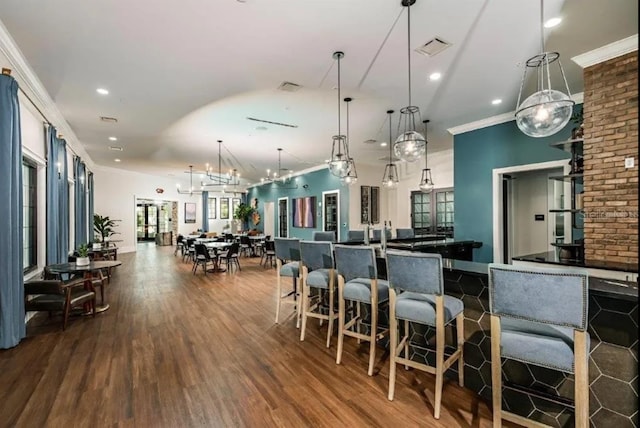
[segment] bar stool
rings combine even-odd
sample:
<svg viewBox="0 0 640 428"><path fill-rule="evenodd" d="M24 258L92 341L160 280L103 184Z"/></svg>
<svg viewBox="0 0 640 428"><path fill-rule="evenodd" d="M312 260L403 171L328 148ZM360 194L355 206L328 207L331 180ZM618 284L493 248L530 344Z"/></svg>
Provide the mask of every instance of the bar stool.
<svg viewBox="0 0 640 428"><path fill-rule="evenodd" d="M493 427L501 427L502 419L528 426L541 424L516 414L502 410L502 371L501 358L511 359L525 363L574 374L575 408L575 428L585 428L589 426L589 390L588 365L590 338L587 332L588 298L588 275L586 271L577 270L522 267L500 264L489 264L489 297L491 317L491 339Z"/></svg>
<svg viewBox="0 0 640 428"><path fill-rule="evenodd" d="M279 323L280 308L282 303L291 304L295 305L296 311L296 328L300 328L300 306L297 300L298 294L297 287L297 283L300 273L299 265L300 257L300 240L295 238L275 238L275 249L277 277L277 295L276 324ZM291 277L293 280L293 290L283 295L281 281L281 277ZM293 300L288 298L292 296Z"/></svg>
<svg viewBox="0 0 640 428"><path fill-rule="evenodd" d="M304 341L306 329L307 318L310 317L322 320L328 320L328 328L326 344L327 348L330 347L330 341L333 330L333 322L337 315L334 311L334 299L335 287L337 282L334 264L333 247L331 242L321 242L301 241L300 245L302 272L302 281L301 285L302 301L302 324L300 340ZM329 302L329 313L325 315L316 311L319 307L322 300L322 294L319 293L311 298L310 295L311 288L327 291Z"/></svg>
<svg viewBox="0 0 640 428"><path fill-rule="evenodd" d="M414 238L415 236L414 230L411 228L396 228L396 238L399 239L403 239Z"/></svg>
<svg viewBox="0 0 640 428"><path fill-rule="evenodd" d="M347 235L347 241L358 241L362 242L365 239L363 230L348 230Z"/></svg>
<svg viewBox="0 0 640 428"><path fill-rule="evenodd" d="M381 230L379 229L373 229L372 234L373 234L373 238L371 239L379 241L381 240ZM385 232L385 236L387 240L391 239L392 237L391 231L390 229L386 229Z"/></svg>
<svg viewBox="0 0 640 428"><path fill-rule="evenodd" d="M396 371L396 363L435 374L435 393L434 418L439 420L440 414L444 372L456 361L458 362L458 381L460 386L464 386L464 361L463 356L464 334L464 306L461 300L444 294L444 285L442 267L442 258L440 254L413 253L397 251L387 251L386 256L389 286L390 328L390 354L389 401L394 399ZM412 361L409 354L410 339L409 322L436 327L436 367ZM457 334L457 349L445 360L445 327L451 325L454 320ZM404 320L404 335L398 344L398 320ZM404 357L399 356L404 349Z"/></svg>
<svg viewBox="0 0 640 428"><path fill-rule="evenodd" d="M370 342L368 375L372 377L375 358L376 340L384 336L385 331L378 334L378 304L388 300L389 288L387 280L377 280L377 270L375 254L373 248L369 246L335 245L335 260L338 273L339 307L339 313L338 346L336 363L340 365L342 356L344 336L353 337ZM371 323L369 335L360 333L361 320L359 303L371 304ZM349 322L345 323L346 310L345 305L345 300L356 302L358 313ZM357 331L350 330L356 324Z"/></svg>
<svg viewBox="0 0 640 428"><path fill-rule="evenodd" d="M329 231L314 231L312 236L312 240L315 241L323 241L335 243L336 241L335 232Z"/></svg>

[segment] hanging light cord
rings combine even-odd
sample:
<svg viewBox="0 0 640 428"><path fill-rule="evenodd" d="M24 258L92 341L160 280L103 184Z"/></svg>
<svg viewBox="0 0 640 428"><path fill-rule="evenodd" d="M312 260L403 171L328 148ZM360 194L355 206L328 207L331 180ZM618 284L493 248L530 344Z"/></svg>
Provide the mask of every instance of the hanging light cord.
<svg viewBox="0 0 640 428"><path fill-rule="evenodd" d="M348 140L349 134L349 101L347 101L346 104L346 136L345 138L347 153L346 152L347 160L349 160L349 151L348 153L349 147L349 138Z"/></svg>
<svg viewBox="0 0 640 428"><path fill-rule="evenodd" d="M341 132L341 101L342 103L341 94L341 80L340 57L339 55L337 59L338 69L338 136L340 136ZM339 144L338 149L339 147L338 154L339 155L341 155L341 144Z"/></svg>
<svg viewBox="0 0 640 428"><path fill-rule="evenodd" d="M389 164L393 163L392 162L392 146L391 142L392 136L392 113L390 113L388 114L389 118L389 145L388 143L389 149Z"/></svg>
<svg viewBox="0 0 640 428"><path fill-rule="evenodd" d="M425 120L424 122L423 120L424 125L424 129L425 133L424 137L425 137L426 144L428 144L427 135L427 127L429 120ZM425 148L425 169L428 169L428 152Z"/></svg>
<svg viewBox="0 0 640 428"><path fill-rule="evenodd" d="M408 28L407 40L408 40L407 46L408 58L408 98L409 102L408 105L410 106L412 105L411 98L411 25L410 10L411 4L410 0L407 4Z"/></svg>
<svg viewBox="0 0 640 428"><path fill-rule="evenodd" d="M545 52L544 47L544 4L543 6L544 0L540 0L541 8L540 22L541 34L540 32L541 38L541 52L543 53Z"/></svg>

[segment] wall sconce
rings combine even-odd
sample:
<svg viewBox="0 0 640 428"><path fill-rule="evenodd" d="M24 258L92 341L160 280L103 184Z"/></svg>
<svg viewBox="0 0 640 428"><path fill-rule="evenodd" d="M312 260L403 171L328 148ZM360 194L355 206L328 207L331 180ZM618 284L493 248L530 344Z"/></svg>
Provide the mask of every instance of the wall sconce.
<svg viewBox="0 0 640 428"><path fill-rule="evenodd" d="M61 171L62 173L61 166L61 162L57 162L56 164L57 168L58 177L60 180L61 176Z"/></svg>

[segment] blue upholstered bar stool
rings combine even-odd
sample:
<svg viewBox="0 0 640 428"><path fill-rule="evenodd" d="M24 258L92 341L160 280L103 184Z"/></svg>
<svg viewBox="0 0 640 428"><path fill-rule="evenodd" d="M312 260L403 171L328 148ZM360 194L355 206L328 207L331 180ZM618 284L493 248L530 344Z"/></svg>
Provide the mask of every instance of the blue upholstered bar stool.
<svg viewBox="0 0 640 428"><path fill-rule="evenodd" d="M589 390L588 365L590 338L587 332L588 298L588 275L586 271L576 270L526 267L498 264L489 264L489 296L491 316L491 349L492 371L493 427L501 427L502 419L528 426L537 423L522 416L502 410L502 369L501 358L511 359L525 363L574 374L575 406L575 428L585 428L589 426Z"/></svg>
<svg viewBox="0 0 640 428"><path fill-rule="evenodd" d="M373 240L381 241L381 230L379 229L373 229ZM392 238L391 230L387 228L385 232L387 240Z"/></svg>
<svg viewBox="0 0 640 428"><path fill-rule="evenodd" d="M396 228L396 238L401 239L403 239L414 238L415 236L414 230L411 228Z"/></svg>
<svg viewBox="0 0 640 428"><path fill-rule="evenodd" d="M389 288L387 280L377 280L377 271L375 253L373 248L369 246L335 245L335 257L338 274L339 304L339 313L338 346L336 363L340 365L342 356L344 336L356 337L358 341L363 340L370 342L368 375L373 375L375 356L376 342L378 337L382 337L384 333L378 334L378 304L388 300ZM365 335L360 332L361 317L360 312L360 303L371 304L371 315L370 335ZM357 315L346 324L345 320L346 314L345 300L356 302L358 310ZM350 330L356 324L357 331Z"/></svg>
<svg viewBox="0 0 640 428"><path fill-rule="evenodd" d="M363 242L364 240L364 231L362 230L348 230L347 235L347 241L356 241Z"/></svg>
<svg viewBox="0 0 640 428"><path fill-rule="evenodd" d="M386 254L388 280L389 284L390 332L390 355L389 400L393 400L394 396L396 372L396 364L402 364L436 375L435 391L434 417L439 420L440 414L444 372L454 363L458 361L458 381L460 386L464 386L464 361L463 356L464 334L464 306L461 300L444 294L444 284L442 268L442 258L440 254L413 253L389 250ZM409 322L423 324L436 328L436 367L412 361L409 354L410 339ZM457 336L456 350L445 359L445 327L451 325L455 321ZM398 320L404 320L404 335L398 344ZM399 356L404 350L404 357Z"/></svg>
<svg viewBox="0 0 640 428"><path fill-rule="evenodd" d="M336 242L336 237L335 232L329 231L314 231L313 234L312 240L315 241L319 241L332 242L332 243Z"/></svg>
<svg viewBox="0 0 640 428"><path fill-rule="evenodd" d="M282 303L291 304L295 305L296 311L296 327L300 328L300 307L298 299L297 281L300 275L299 263L300 259L300 240L295 238L275 238L275 245L276 266L277 274L277 295L276 324L279 320L280 308ZM293 290L282 295L281 277L291 277L293 280Z"/></svg>
<svg viewBox="0 0 640 428"><path fill-rule="evenodd" d="M300 340L304 341L306 330L307 318L310 317L322 320L328 320L328 328L326 346L330 347L330 341L333 330L333 323L338 314L334 312L334 295L337 282L336 273L334 264L333 247L332 242L323 242L301 241L300 244L302 272L301 271L302 281L301 287L302 323ZM316 311L321 305L322 294L317 294L312 297L310 295L311 288L328 291L328 298L329 310L327 315L321 313Z"/></svg>

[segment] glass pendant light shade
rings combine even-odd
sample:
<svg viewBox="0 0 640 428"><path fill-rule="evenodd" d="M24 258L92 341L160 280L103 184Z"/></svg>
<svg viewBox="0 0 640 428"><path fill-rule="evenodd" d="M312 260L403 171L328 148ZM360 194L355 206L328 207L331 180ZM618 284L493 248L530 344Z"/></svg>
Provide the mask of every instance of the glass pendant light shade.
<svg viewBox="0 0 640 428"><path fill-rule="evenodd" d="M398 158L408 162L414 162L422 157L426 151L426 140L418 131L408 131L399 135L393 146L394 153Z"/></svg>
<svg viewBox="0 0 640 428"><path fill-rule="evenodd" d="M341 178L341 183L344 185L352 185L356 183L358 178L356 168L355 161L352 157L348 155L348 170L347 175ZM354 100L349 97L344 99L346 106L346 153L349 154L349 103Z"/></svg>
<svg viewBox="0 0 640 428"><path fill-rule="evenodd" d="M350 160L347 153L346 139L344 135L333 136L333 141L332 154L329 163L329 167L331 174L342 179L348 175L350 167Z"/></svg>
<svg viewBox="0 0 640 428"><path fill-rule="evenodd" d="M395 188L399 181L397 168L395 164L390 163L386 165L383 177L382 185L387 188Z"/></svg>
<svg viewBox="0 0 640 428"><path fill-rule="evenodd" d="M527 60L522 77L515 115L518 128L526 135L536 138L546 137L555 134L564 128L571 118L575 102L572 100L565 74L559 59L560 55L556 52L544 52L544 9L543 0L541 2L540 26L541 30L541 53ZM535 70L537 86L536 92L529 96L521 103L524 86L528 70ZM550 71L550 64L557 64L563 80L565 93L552 89Z"/></svg>
<svg viewBox="0 0 640 428"><path fill-rule="evenodd" d="M434 189L434 184L431 175L431 171L428 167L422 170L422 173L421 180L419 186L419 187L422 192L429 192Z"/></svg>

